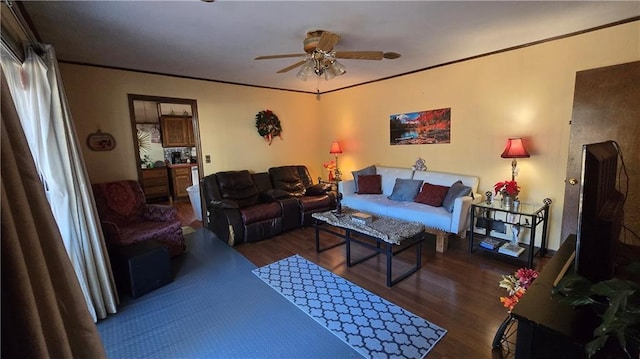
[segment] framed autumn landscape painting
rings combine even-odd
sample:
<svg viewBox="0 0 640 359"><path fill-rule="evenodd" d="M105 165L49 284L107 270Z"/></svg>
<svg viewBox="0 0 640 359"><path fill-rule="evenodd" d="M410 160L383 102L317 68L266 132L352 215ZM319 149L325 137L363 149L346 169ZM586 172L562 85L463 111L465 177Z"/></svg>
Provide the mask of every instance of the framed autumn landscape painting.
<svg viewBox="0 0 640 359"><path fill-rule="evenodd" d="M433 144L450 143L450 118L451 108L438 109L418 112L390 115L390 145L396 145L425 144Z"/></svg>

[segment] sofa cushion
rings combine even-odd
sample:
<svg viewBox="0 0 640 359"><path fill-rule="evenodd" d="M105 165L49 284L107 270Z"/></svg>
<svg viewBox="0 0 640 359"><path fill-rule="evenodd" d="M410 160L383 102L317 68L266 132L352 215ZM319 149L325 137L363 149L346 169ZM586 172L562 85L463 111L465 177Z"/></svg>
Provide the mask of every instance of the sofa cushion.
<svg viewBox="0 0 640 359"><path fill-rule="evenodd" d="M401 201L413 201L416 196L420 190L423 181L419 180L414 180L408 179L396 178L392 194L388 198L392 200Z"/></svg>
<svg viewBox="0 0 640 359"><path fill-rule="evenodd" d="M357 171L352 171L353 179L354 177L355 189L355 193L358 193L359 189L358 184L358 177L362 175L375 175L376 173L376 169L375 165L371 165L371 166L366 167Z"/></svg>
<svg viewBox="0 0 640 359"><path fill-rule="evenodd" d="M451 227L452 215L442 207L434 207L414 202L409 202L393 201L382 195L366 194L364 195L354 195L346 196L343 202L344 206L360 211L402 219L408 221L414 221L422 223L431 228L449 231Z"/></svg>
<svg viewBox="0 0 640 359"><path fill-rule="evenodd" d="M424 182L421 192L415 197L414 201L436 207L441 207L450 187L446 186L436 185Z"/></svg>
<svg viewBox="0 0 640 359"><path fill-rule="evenodd" d="M447 193L443 201L442 206L449 212L453 212L454 203L456 198L467 196L471 194L471 187L466 186L459 180L452 184Z"/></svg>
<svg viewBox="0 0 640 359"><path fill-rule="evenodd" d="M432 171L415 171L412 179L418 179L428 183L450 187L452 183L458 180L462 181L465 186L471 187L472 193L476 193L478 190L479 181L478 177L474 176L452 173Z"/></svg>
<svg viewBox="0 0 640 359"><path fill-rule="evenodd" d="M382 179L380 175L358 175L358 194L382 194Z"/></svg>
<svg viewBox="0 0 640 359"><path fill-rule="evenodd" d="M387 167L383 166L376 166L376 174L381 176L382 180L382 192L386 197L392 194L395 185L395 181L397 178L408 179L413 179L413 170L409 168Z"/></svg>

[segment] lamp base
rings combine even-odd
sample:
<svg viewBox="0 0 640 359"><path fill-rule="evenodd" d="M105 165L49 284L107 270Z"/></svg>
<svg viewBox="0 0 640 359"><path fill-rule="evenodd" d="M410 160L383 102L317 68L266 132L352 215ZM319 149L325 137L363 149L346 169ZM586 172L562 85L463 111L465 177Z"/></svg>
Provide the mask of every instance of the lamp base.
<svg viewBox="0 0 640 359"><path fill-rule="evenodd" d="M342 180L341 177L341 172L337 167L335 170L335 175L333 180L338 182Z"/></svg>

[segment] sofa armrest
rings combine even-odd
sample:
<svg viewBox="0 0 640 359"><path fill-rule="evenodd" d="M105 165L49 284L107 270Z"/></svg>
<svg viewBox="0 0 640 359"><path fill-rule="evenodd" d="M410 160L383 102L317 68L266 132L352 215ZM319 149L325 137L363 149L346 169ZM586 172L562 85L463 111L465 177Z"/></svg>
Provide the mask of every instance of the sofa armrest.
<svg viewBox="0 0 640 359"><path fill-rule="evenodd" d="M326 194L331 191L330 190L330 185L320 184L317 184L310 186L305 189L305 195L310 196L321 196Z"/></svg>
<svg viewBox="0 0 640 359"><path fill-rule="evenodd" d="M240 208L237 202L230 200L228 200L224 199L226 200L216 201L212 201L208 203L207 208L208 210L221 209L238 209Z"/></svg>
<svg viewBox="0 0 640 359"><path fill-rule="evenodd" d="M122 242L122 240L119 228L117 224L113 222L102 220L101 223L103 234L107 243L112 244L127 244Z"/></svg>
<svg viewBox="0 0 640 359"><path fill-rule="evenodd" d="M244 234L244 225L241 213L240 208L236 202L228 200L224 200L220 201L211 201L207 207L209 214L209 230L215 233L218 238L226 242L230 245L234 245L237 238L243 238Z"/></svg>
<svg viewBox="0 0 640 359"><path fill-rule="evenodd" d="M470 196L464 196L455 199L452 214L451 227L450 232L459 235L463 238L465 237L468 226L469 220L469 211L472 203L479 200L478 195L475 199Z"/></svg>
<svg viewBox="0 0 640 359"><path fill-rule="evenodd" d="M170 206L166 205L154 204L150 204L145 206L145 211L143 212L143 216L146 220L158 222L167 222L177 218L177 211L175 207Z"/></svg>
<svg viewBox="0 0 640 359"><path fill-rule="evenodd" d="M348 180L346 181L342 181L338 183L338 191L344 195L350 195L355 194L355 181L353 180Z"/></svg>

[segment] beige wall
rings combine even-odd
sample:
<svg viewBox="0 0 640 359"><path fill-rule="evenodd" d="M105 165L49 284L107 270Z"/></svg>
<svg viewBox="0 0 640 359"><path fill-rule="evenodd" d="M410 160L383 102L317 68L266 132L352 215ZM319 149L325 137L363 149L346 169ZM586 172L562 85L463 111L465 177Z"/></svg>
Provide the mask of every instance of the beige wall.
<svg viewBox="0 0 640 359"><path fill-rule="evenodd" d="M275 165L299 163L307 164L314 176L323 175L322 162L332 159L328 152L331 141L340 140L344 151L339 162L346 180L351 178L350 171L371 164L410 167L418 157L424 158L430 170L472 174L480 177L480 191L485 192L496 182L510 177L510 160L499 158L507 138L513 136L524 136L532 158L519 160L520 175L516 178L522 187L521 198L526 201L539 202L547 196L553 200L550 225L550 249L559 248L565 174L575 74L581 70L640 60L640 22L636 22L438 68L397 78L326 94L318 102L314 95L247 87L66 64L60 66L79 137L82 141L99 127L115 136L117 141L116 150L108 152L92 152L85 147L84 153L92 182L136 177L136 173L127 100L127 93L196 99L198 103L203 154L211 154L214 163L204 165L205 175L222 170L246 168L261 171ZM389 115L450 106L452 122L450 144L389 146ZM254 126L256 112L269 108L275 112L284 126L283 141L276 139L270 147L258 136Z"/></svg>
<svg viewBox="0 0 640 359"><path fill-rule="evenodd" d="M632 23L498 54L324 95L322 100L321 117L333 122L325 128L331 129L322 142L335 138L342 141L345 153L339 158L345 179L353 178L349 172L371 164L411 167L419 156L424 158L430 170L476 175L480 177L479 192L484 193L497 182L511 178L511 160L499 158L508 137L524 137L531 158L518 160L519 175L516 179L522 188L520 197L524 201L540 203L546 196L553 200L549 230L550 249L559 248L564 189L575 76L576 71L640 60L640 21ZM393 146L389 145L389 115L447 107L451 107L451 144Z"/></svg>
<svg viewBox="0 0 640 359"><path fill-rule="evenodd" d="M262 172L272 166L284 164L308 164L313 176L319 176L322 158L317 149L321 147L317 133L320 127L318 116L318 102L313 95L283 91L279 91L123 71L67 64L60 64L62 76L79 137L83 143L87 135L98 128L113 135L118 143L114 151L94 152L84 146L84 154L90 178L93 183L124 179L137 179L137 173L127 95L134 94L193 99L197 101L202 153L211 156L212 162L204 165L204 175L224 170L249 169ZM282 140L277 137L270 146L259 136L255 127L255 114L269 108L278 116L283 128Z"/></svg>

